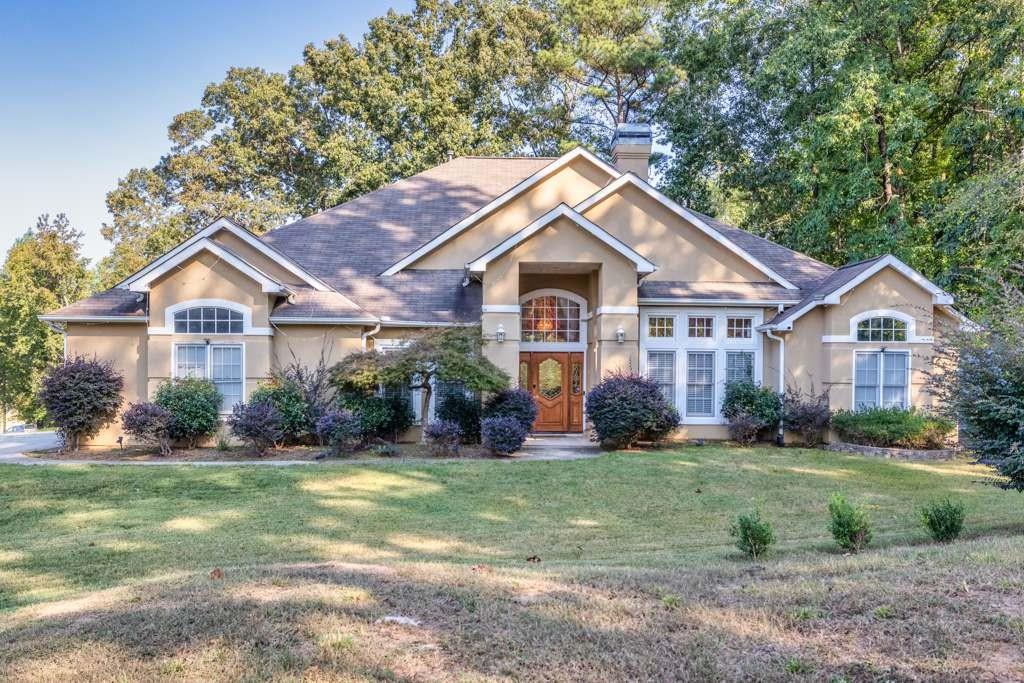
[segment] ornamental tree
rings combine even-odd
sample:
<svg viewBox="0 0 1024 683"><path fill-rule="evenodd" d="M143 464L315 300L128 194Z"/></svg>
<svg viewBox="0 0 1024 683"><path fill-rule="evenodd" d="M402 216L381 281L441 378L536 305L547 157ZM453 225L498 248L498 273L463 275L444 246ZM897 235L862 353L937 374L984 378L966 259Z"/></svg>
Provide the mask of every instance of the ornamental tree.
<svg viewBox="0 0 1024 683"><path fill-rule="evenodd" d="M50 369L43 378L39 398L46 409L48 418L57 426L65 449L78 452L81 439L93 436L104 426L114 420L122 401L123 376L113 368L112 362L78 356Z"/></svg>

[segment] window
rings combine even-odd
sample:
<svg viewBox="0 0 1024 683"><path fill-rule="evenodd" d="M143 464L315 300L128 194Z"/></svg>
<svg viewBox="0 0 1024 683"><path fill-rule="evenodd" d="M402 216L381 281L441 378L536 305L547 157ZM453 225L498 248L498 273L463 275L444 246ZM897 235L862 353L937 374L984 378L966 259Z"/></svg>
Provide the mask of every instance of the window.
<svg viewBox="0 0 1024 683"><path fill-rule="evenodd" d="M648 336L651 338L670 338L674 337L674 318L669 316L651 316L648 320Z"/></svg>
<svg viewBox="0 0 1024 683"><path fill-rule="evenodd" d="M739 318L729 317L727 320L726 337L729 339L748 339L752 338L752 318Z"/></svg>
<svg viewBox="0 0 1024 683"><path fill-rule="evenodd" d="M222 396L221 412L229 412L235 405L243 400L243 386L244 378L242 357L243 353L241 345L205 344L179 344L175 346L174 378L202 378L211 379Z"/></svg>
<svg viewBox="0 0 1024 683"><path fill-rule="evenodd" d="M227 308L203 306L185 309L174 313L174 333L202 334L241 334L243 330L243 317L241 313Z"/></svg>
<svg viewBox="0 0 1024 683"><path fill-rule="evenodd" d="M749 351L743 351L741 352L728 352L726 356L726 382L741 381L754 382L754 353Z"/></svg>
<svg viewBox="0 0 1024 683"><path fill-rule="evenodd" d="M649 351L647 355L647 373L649 378L658 385L662 393L670 405L675 405L675 353L671 351Z"/></svg>
<svg viewBox="0 0 1024 683"><path fill-rule="evenodd" d="M713 331L714 321L714 317L690 317L688 320L688 336L691 338L712 338L714 335Z"/></svg>
<svg viewBox="0 0 1024 683"><path fill-rule="evenodd" d="M877 407L888 407L906 408L908 404L907 390L909 375L909 352L856 352L855 357L854 398L854 408L860 410Z"/></svg>
<svg viewBox="0 0 1024 683"><path fill-rule="evenodd" d="M715 354L711 352L689 352L687 359L687 378L686 413L690 416L714 416L714 360Z"/></svg>
<svg viewBox="0 0 1024 683"><path fill-rule="evenodd" d="M857 341L890 342L905 342L907 338L907 322L891 317L872 317L859 322L857 326Z"/></svg>
<svg viewBox="0 0 1024 683"><path fill-rule="evenodd" d="M526 342L567 342L572 343L580 341L580 305L565 297L549 295L536 297L521 305L521 341Z"/></svg>

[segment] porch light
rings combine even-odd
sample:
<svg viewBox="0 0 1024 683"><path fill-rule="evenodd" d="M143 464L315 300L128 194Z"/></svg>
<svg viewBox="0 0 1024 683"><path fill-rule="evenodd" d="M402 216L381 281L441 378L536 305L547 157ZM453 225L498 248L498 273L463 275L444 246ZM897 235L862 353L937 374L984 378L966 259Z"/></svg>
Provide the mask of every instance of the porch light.
<svg viewBox="0 0 1024 683"><path fill-rule="evenodd" d="M615 332L616 338L617 343L623 344L625 340L625 331L621 325L620 325Z"/></svg>
<svg viewBox="0 0 1024 683"><path fill-rule="evenodd" d="M505 329L503 324L499 324L496 330L495 334L495 338L498 343L504 343L505 339Z"/></svg>

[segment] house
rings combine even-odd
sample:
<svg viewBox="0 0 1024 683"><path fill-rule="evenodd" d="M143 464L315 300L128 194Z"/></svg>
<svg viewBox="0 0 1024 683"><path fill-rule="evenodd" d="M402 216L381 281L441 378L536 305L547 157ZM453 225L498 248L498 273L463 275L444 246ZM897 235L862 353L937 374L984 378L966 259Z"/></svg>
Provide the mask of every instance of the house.
<svg viewBox="0 0 1024 683"><path fill-rule="evenodd" d="M951 296L891 254L836 268L679 205L646 182L652 141L649 128L627 124L617 130L610 165L581 147L556 158L457 158L353 200L257 236L228 219L218 220L112 288L41 317L65 331L67 352L109 359L124 373L126 402L146 400L168 378L196 375L212 378L224 396L224 409L245 398L276 364L316 363L323 352L332 363L351 351L395 345L416 329L481 323L489 357L535 395L541 407L537 431L575 432L584 429L583 406L587 390L612 370L628 370L652 376L681 413L680 438L725 438L720 406L725 381L744 377L774 388L829 389L832 409L879 405L929 406L926 377L936 339L943 327L962 323ZM120 434L113 424L95 439L108 444Z"/></svg>

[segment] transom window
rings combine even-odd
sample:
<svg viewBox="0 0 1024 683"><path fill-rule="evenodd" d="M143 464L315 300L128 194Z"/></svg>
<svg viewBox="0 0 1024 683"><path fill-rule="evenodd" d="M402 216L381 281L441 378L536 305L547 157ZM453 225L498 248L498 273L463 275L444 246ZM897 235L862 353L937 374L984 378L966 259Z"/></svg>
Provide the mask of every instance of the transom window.
<svg viewBox="0 0 1024 683"><path fill-rule="evenodd" d="M875 342L905 342L907 338L907 322L891 317L872 317L859 322L857 326L857 340Z"/></svg>
<svg viewBox="0 0 1024 683"><path fill-rule="evenodd" d="M211 344L177 344L174 350L174 378L203 378L212 380L222 397L220 409L223 413L230 412L234 405L242 401L243 395L243 354L241 345Z"/></svg>
<svg viewBox="0 0 1024 683"><path fill-rule="evenodd" d="M726 333L726 337L730 339L748 339L752 338L752 318L727 317Z"/></svg>
<svg viewBox="0 0 1024 683"><path fill-rule="evenodd" d="M581 315L580 304L565 297L553 295L544 295L533 298L521 305L521 341L526 342L562 342L571 343L580 341L580 321Z"/></svg>
<svg viewBox="0 0 1024 683"><path fill-rule="evenodd" d="M185 309L174 313L174 333L203 334L241 334L243 330L243 317L241 313L233 310L221 307L202 306Z"/></svg>
<svg viewBox="0 0 1024 683"><path fill-rule="evenodd" d="M713 338L714 334L714 317L688 317L688 337L693 338Z"/></svg>
<svg viewBox="0 0 1024 683"><path fill-rule="evenodd" d="M674 337L674 318L670 316L651 316L648 320L648 336L652 338L670 338Z"/></svg>

